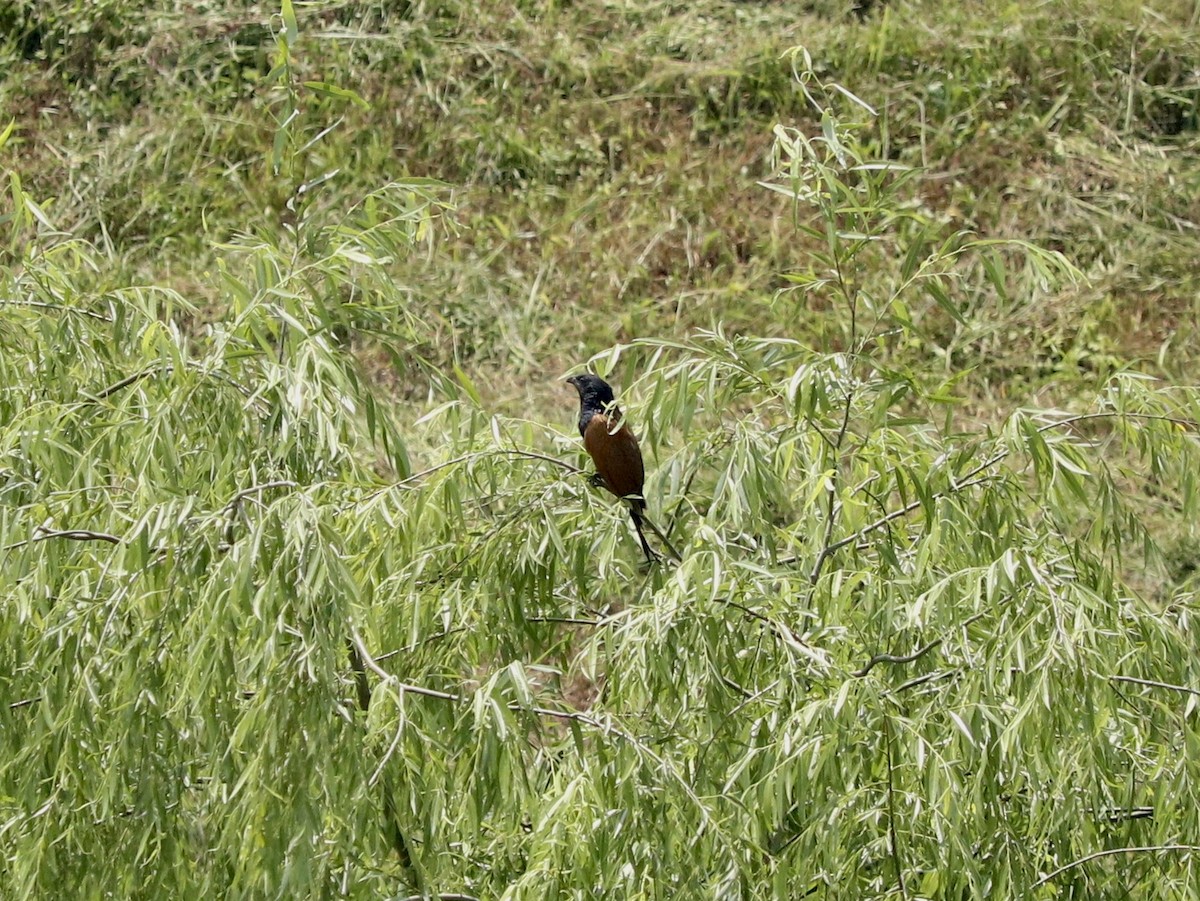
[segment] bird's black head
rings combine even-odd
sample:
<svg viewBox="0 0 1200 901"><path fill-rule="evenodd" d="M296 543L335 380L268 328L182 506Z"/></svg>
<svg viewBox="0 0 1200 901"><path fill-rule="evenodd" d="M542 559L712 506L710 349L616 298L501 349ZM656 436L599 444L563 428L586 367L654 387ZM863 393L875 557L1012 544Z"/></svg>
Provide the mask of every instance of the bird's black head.
<svg viewBox="0 0 1200 901"><path fill-rule="evenodd" d="M582 434L585 430L588 422L592 416L598 413L603 413L610 409L614 401L614 394L610 385L598 376L590 373L582 373L569 377L566 381L575 387L580 397L580 412L579 427Z"/></svg>
<svg viewBox="0 0 1200 901"><path fill-rule="evenodd" d="M584 404L594 403L597 410L602 410L605 404L611 404L615 398L611 386L598 376L590 373L582 373L570 377L566 381L574 386Z"/></svg>

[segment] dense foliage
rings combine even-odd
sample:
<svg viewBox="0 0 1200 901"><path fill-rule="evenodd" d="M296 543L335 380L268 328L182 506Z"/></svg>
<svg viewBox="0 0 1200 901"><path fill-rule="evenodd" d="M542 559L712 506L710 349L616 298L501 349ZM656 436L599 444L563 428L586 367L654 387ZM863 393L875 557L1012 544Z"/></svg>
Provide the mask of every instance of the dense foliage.
<svg viewBox="0 0 1200 901"><path fill-rule="evenodd" d="M1086 277L1070 254L969 229L928 202L919 170L880 152L873 99L838 83L804 50L786 57L798 125L775 127L769 166L747 182L784 205L782 241L800 250L772 293L754 296L765 329L723 323L609 345L587 362L617 383L648 458L650 511L684 559L645 568L621 506L588 484L568 387L533 413L503 413L455 340L486 321L455 318L469 298L434 307L408 276L443 252L460 214L446 185L424 178L391 179L349 204L315 200L332 178L303 127L306 89L357 108L358 92L297 75L299 22L284 2L269 61L277 119L262 165L288 186L276 227L257 224L211 242L188 290L136 280L118 249L73 227L11 167L0 305L0 896L99 897L1140 898L1200 898L1200 664L1194 579L1200 392L1122 367L1072 387L1070 410L1027 401L1006 415L963 415L962 384L1030 309L1079 295ZM41 53L26 6L19 52Z"/></svg>

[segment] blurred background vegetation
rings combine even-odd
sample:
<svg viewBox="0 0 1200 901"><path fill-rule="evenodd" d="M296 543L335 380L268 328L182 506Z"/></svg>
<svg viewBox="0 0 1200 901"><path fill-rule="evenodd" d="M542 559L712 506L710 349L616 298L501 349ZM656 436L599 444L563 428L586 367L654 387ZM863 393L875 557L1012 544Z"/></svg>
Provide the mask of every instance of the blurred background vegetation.
<svg viewBox="0 0 1200 901"><path fill-rule="evenodd" d="M391 274L430 318L429 359L458 362L502 409L552 415L566 396L548 380L613 343L713 326L829 344L828 310L789 298L787 273L804 264L812 243L794 231L789 203L755 185L771 173L772 128L777 122L811 129L817 118L798 88L789 48L806 47L818 76L842 84L876 108L864 145L871 156L922 168L905 201L934 237L961 228L983 237L1021 238L1063 253L1088 276L1085 285L1036 301L981 292L957 321L929 322L912 358L967 374L958 390L971 414L993 419L1031 396L1075 397L1126 365L1177 381L1194 371L1196 315L1198 35L1194 2L957 3L951 16L939 2L882 4L862 18L836 2L394 2L298 3L299 34L287 72L277 67L276 36L283 27L275 4L224 2L59 4L11 0L0 9L5 77L0 97L15 127L0 157L59 229L109 251L98 285L133 280L177 288L202 308L219 296L210 278L215 244L242 233L276 234L295 220L341 209L394 178L427 177L445 182L455 210L437 223L439 252L396 261ZM400 396L423 396L425 385L381 363L378 377ZM885 276L895 261L881 253L860 268L862 282Z"/></svg>

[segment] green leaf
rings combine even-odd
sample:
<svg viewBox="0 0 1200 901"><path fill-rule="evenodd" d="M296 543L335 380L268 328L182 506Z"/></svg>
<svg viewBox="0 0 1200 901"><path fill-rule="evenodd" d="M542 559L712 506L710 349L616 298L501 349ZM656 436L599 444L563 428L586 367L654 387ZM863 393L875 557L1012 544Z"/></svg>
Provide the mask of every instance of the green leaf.
<svg viewBox="0 0 1200 901"><path fill-rule="evenodd" d="M281 0L281 14L284 24L284 37L287 47L291 48L295 46L298 36L298 25L292 0Z"/></svg>
<svg viewBox="0 0 1200 901"><path fill-rule="evenodd" d="M370 109L370 104L357 93L350 89L320 81L304 81L303 85L316 93L326 96L349 101L361 109Z"/></svg>

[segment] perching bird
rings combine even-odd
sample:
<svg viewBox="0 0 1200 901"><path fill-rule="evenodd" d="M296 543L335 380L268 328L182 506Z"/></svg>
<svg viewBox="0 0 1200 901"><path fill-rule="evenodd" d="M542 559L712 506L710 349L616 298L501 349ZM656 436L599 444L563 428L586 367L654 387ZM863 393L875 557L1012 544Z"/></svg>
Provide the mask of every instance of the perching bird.
<svg viewBox="0 0 1200 901"><path fill-rule="evenodd" d="M615 405L613 390L603 379L589 372L572 376L566 380L576 388L580 398L579 428L587 452L596 466L596 479L605 489L629 502L630 514L647 561L653 564L658 558L647 542L642 525L648 525L664 543L677 560L679 555L653 523L645 515L646 503L642 495L644 484L644 463L637 439L623 419L619 408Z"/></svg>

